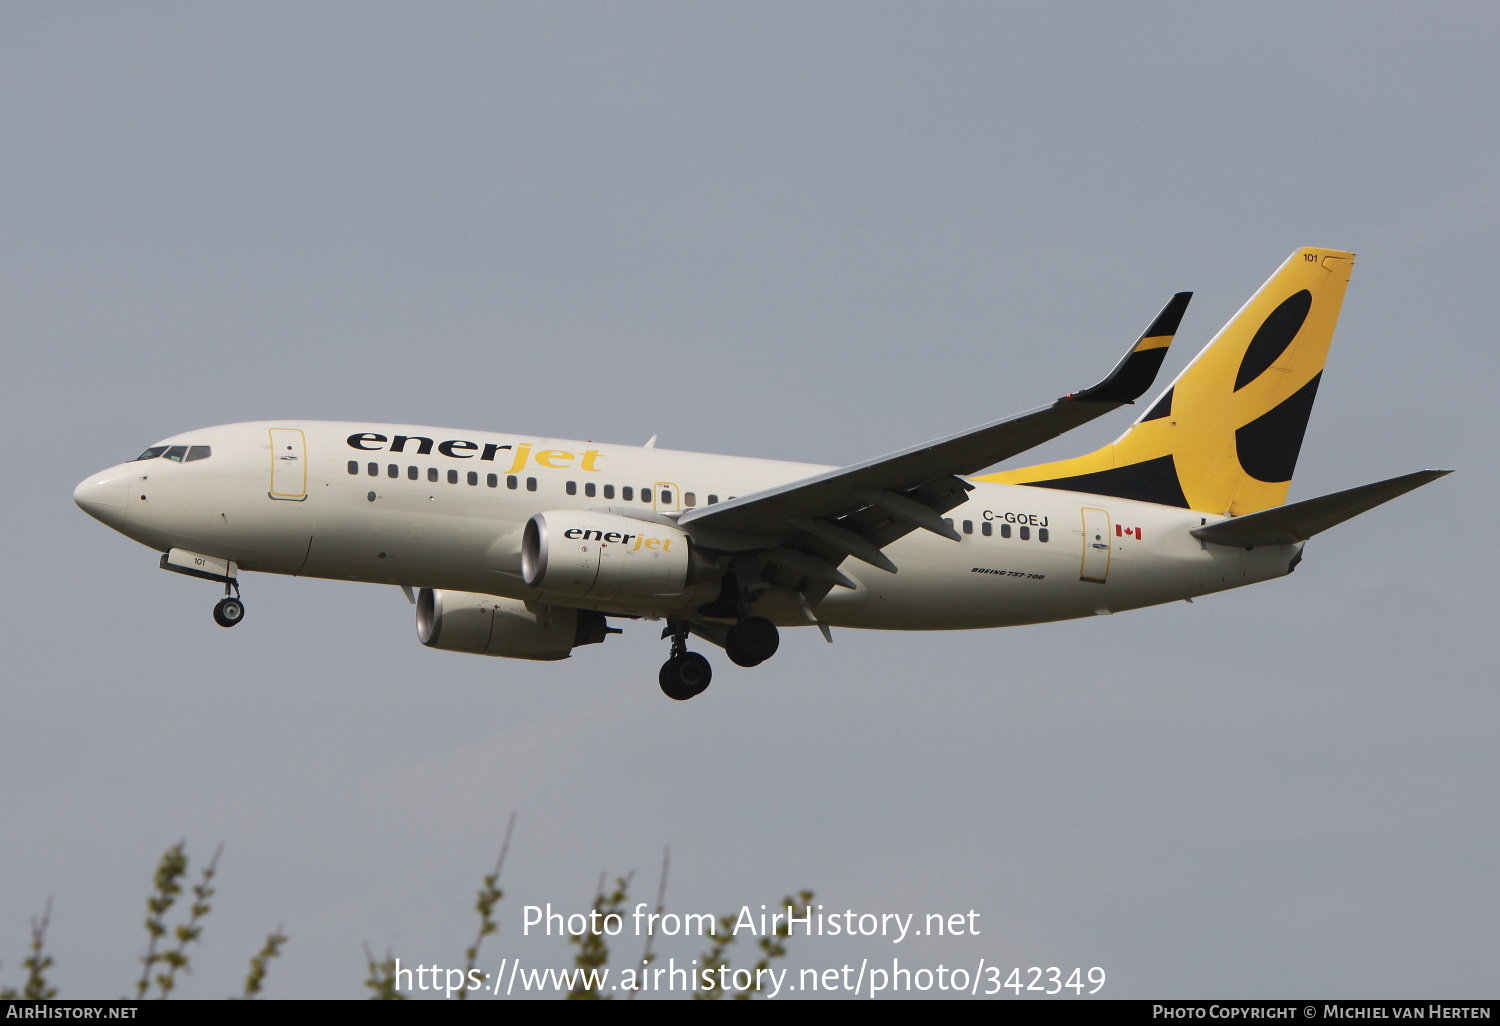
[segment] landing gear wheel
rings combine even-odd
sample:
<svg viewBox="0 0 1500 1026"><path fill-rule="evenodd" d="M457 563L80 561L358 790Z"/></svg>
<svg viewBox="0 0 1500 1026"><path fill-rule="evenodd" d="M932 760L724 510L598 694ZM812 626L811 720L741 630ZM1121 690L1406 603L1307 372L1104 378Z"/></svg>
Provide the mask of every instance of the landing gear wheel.
<svg viewBox="0 0 1500 1026"><path fill-rule="evenodd" d="M664 694L675 701L685 701L699 694L709 686L712 674L711 666L706 658L699 653L685 652L669 659L662 667L659 673L659 683Z"/></svg>
<svg viewBox="0 0 1500 1026"><path fill-rule="evenodd" d="M751 616L738 623L728 631L725 641L726 651L731 661L742 667L754 667L774 655L779 646L779 632L773 623L765 617Z"/></svg>
<svg viewBox="0 0 1500 1026"><path fill-rule="evenodd" d="M237 598L226 597L218 602L214 608L213 615L215 622L222 627L232 627L241 622L244 616L244 607L242 602Z"/></svg>

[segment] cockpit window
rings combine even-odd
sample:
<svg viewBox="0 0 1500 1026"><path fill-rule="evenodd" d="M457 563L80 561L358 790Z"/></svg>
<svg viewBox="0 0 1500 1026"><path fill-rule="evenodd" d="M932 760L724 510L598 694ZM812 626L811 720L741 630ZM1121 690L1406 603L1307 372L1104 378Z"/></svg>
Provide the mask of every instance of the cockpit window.
<svg viewBox="0 0 1500 1026"><path fill-rule="evenodd" d="M146 450L133 461L139 461L164 458L178 462L191 462L209 458L212 454L211 447L206 445L178 445L174 446L154 446Z"/></svg>

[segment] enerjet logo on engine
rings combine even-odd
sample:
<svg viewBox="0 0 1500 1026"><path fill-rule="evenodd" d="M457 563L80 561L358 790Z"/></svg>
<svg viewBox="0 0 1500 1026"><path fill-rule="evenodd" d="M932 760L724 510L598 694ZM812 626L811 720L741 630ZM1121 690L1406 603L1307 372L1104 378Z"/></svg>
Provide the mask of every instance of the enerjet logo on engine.
<svg viewBox="0 0 1500 1026"><path fill-rule="evenodd" d="M658 539L630 533L614 532L605 532L595 529L572 528L563 532L565 538L572 540L589 540L609 543L628 544L634 539L635 543L629 550L633 552L641 549L669 551L673 539Z"/></svg>
<svg viewBox="0 0 1500 1026"><path fill-rule="evenodd" d="M545 449L534 452L530 443L513 446L509 444L481 443L465 440L447 440L436 443L432 438L401 435L390 437L375 431L348 435L347 444L353 449L370 452L381 451L430 455L435 447L439 454L456 459L477 458L484 462L494 462L500 450L507 450L507 457L511 462L505 473L519 472L530 461L539 466L552 469L567 469L575 467L583 471L598 472L596 464L601 455L600 450L587 450L580 454L565 450Z"/></svg>

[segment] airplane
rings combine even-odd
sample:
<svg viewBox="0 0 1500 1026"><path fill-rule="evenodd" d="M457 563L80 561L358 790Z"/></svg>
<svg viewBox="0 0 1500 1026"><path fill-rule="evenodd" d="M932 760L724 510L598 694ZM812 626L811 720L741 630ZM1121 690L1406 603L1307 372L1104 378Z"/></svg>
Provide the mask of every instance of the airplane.
<svg viewBox="0 0 1500 1026"><path fill-rule="evenodd" d="M689 634L720 648L739 667L754 667L776 654L782 627L816 626L895 630L979 629L1081 618L1181 600L1285 576L1299 565L1308 538L1449 472L1425 470L1291 504L1285 501L1354 260L1352 252L1303 247L1292 254L1119 439L1091 453L1037 466L981 472L1144 396L1154 382L1192 294L1177 293L1103 380L1043 407L857 464L839 468L657 449L516 435L387 424L278 420L212 427L164 438L132 460L88 477L75 490L76 505L113 529L161 553L159 567L224 585L213 618L227 628L244 620L238 573L252 571L396 585L415 606L418 640L436 650L555 661L622 631L609 621L661 621L671 654L658 673L661 691L679 702L703 693L713 674L707 658L687 648Z"/></svg>

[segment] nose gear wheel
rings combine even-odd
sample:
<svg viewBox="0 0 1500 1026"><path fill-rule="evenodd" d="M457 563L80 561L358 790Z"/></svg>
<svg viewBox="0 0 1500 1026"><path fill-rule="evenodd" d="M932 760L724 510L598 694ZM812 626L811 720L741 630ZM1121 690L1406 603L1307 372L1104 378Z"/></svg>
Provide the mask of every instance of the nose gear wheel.
<svg viewBox="0 0 1500 1026"><path fill-rule="evenodd" d="M244 616L244 607L242 601L236 597L225 597L216 604L213 611L213 616L216 623L223 627L232 627L241 622Z"/></svg>
<svg viewBox="0 0 1500 1026"><path fill-rule="evenodd" d="M245 611L243 603L239 596L239 587L236 578L230 577L225 580L224 596L214 607L213 616L216 623L222 627L233 627L243 620Z"/></svg>

